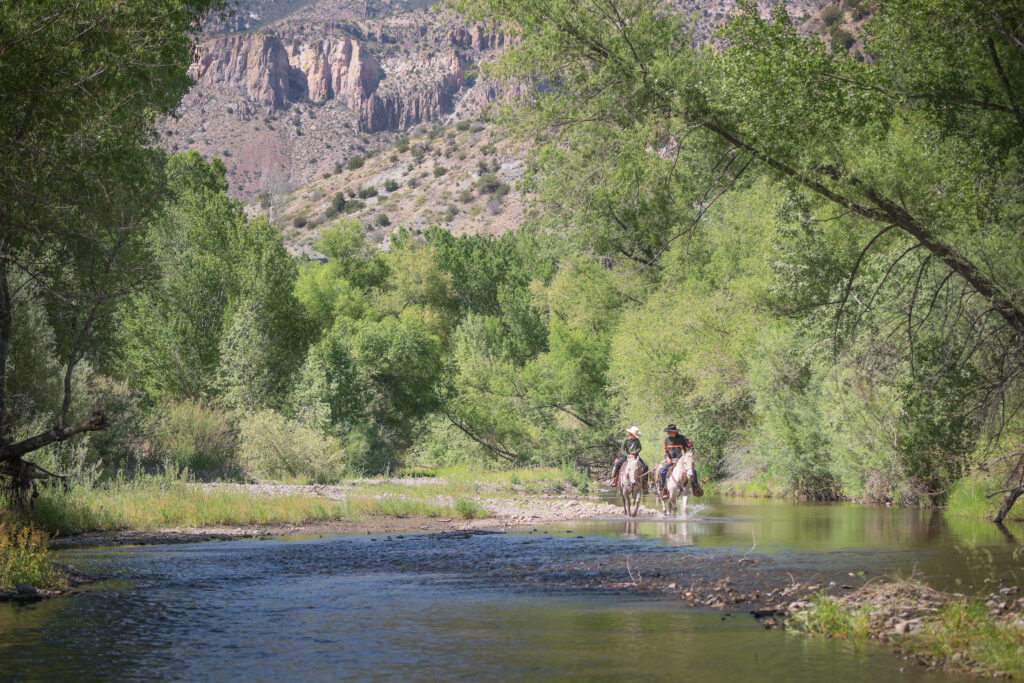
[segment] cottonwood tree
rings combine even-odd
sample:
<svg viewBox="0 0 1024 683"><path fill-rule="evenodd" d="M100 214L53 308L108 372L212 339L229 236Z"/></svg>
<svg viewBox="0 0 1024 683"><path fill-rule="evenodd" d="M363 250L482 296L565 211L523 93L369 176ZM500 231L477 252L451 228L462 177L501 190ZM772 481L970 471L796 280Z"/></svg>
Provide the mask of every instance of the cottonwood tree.
<svg viewBox="0 0 1024 683"><path fill-rule="evenodd" d="M819 303L835 306L834 346L841 346L847 319L863 307L852 303L856 278L866 256L900 237L911 253L923 255L902 292L910 357L916 332L935 311L934 298L955 287L955 318L968 320L988 357L988 376L975 400L995 427L1020 416L1024 349L1024 255L1020 252L1024 190L1024 6L1011 0L973 0L949 4L934 0L896 0L884 3L865 31L866 62L798 32L781 6L766 20L752 3L743 3L711 45L699 46L688 19L675 13L670 4L633 0L455 0L454 7L472 16L496 19L515 29L521 37L493 73L534 85L530 103L510 120L547 144L538 155L541 190L570 210L563 219L591 250L654 267L668 245L685 236L716 198L753 173L768 174L826 214L856 217L861 248L834 297ZM935 281L928 296L914 283ZM902 259L903 245L893 253L893 262ZM644 174L644 157L656 171ZM1006 495L1020 494L1019 481Z"/></svg>
<svg viewBox="0 0 1024 683"><path fill-rule="evenodd" d="M73 375L79 362L97 349L97 339L106 334L114 301L134 290L148 275L141 240L143 224L158 205L163 189L163 153L153 148L155 118L172 112L191 83L186 71L193 58L195 32L206 13L222 7L220 0L88 0L71 3L55 0L14 0L0 4L0 473L12 491L23 492L48 473L23 458L33 451L83 432L104 429L108 420L100 408L84 419L70 415ZM12 397L7 381L11 348L20 342L14 311L29 290L43 296L62 361L63 400L53 408L53 428L36 434L21 434L11 412Z"/></svg>

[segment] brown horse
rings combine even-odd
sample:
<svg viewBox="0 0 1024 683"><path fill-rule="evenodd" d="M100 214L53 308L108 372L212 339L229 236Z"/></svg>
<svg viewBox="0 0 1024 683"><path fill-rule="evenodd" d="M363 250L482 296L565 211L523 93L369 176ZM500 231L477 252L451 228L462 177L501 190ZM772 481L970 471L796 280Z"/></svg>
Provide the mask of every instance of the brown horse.
<svg viewBox="0 0 1024 683"><path fill-rule="evenodd" d="M689 493L702 496L702 492L696 484L696 477L694 467L694 452L690 450L683 452L667 475L665 491L667 492L667 497L661 497L665 517L675 513L678 508L677 499L681 499L681 506L684 517Z"/></svg>
<svg viewBox="0 0 1024 683"><path fill-rule="evenodd" d="M622 465L619 473L618 486L625 513L631 517L635 517L638 513L642 492L641 466L637 455L628 455L627 462Z"/></svg>

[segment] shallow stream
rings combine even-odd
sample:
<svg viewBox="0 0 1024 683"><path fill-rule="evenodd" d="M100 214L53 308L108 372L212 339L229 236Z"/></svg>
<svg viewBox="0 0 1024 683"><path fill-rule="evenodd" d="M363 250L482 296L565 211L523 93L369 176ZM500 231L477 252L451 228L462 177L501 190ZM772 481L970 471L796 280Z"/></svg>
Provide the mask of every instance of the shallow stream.
<svg viewBox="0 0 1024 683"><path fill-rule="evenodd" d="M766 590L795 581L857 585L875 578L916 574L938 588L982 594L994 579L1015 584L1024 578L1024 524L1001 531L991 524L948 519L938 512L842 504L800 504L707 497L682 520L590 520L502 533L473 534L335 535L180 545L67 550L60 559L106 579L88 587L84 594L26 605L0 604L0 679L294 680L623 679L746 681L783 675L788 680L954 680L941 674L924 672L878 645L855 653L847 643L810 638L787 630L767 630L748 613L751 604L736 604L732 613L688 607L674 592L646 587L680 587L727 577L741 590Z"/></svg>

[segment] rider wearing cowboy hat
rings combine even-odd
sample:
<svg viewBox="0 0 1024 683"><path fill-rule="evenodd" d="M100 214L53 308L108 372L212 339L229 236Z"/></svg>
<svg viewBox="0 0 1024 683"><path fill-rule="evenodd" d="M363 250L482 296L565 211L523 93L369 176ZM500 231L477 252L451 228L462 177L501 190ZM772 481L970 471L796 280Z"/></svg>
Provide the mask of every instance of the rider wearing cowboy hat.
<svg viewBox="0 0 1024 683"><path fill-rule="evenodd" d="M618 478L619 472L628 455L635 455L638 457L640 466L640 473L643 483L643 492L647 493L647 480L646 476L648 468L645 462L639 456L642 446L640 439L641 433L640 429L634 425L627 430L627 436L624 440L620 448L620 454L613 464L613 471L612 486L618 486Z"/></svg>
<svg viewBox="0 0 1024 683"><path fill-rule="evenodd" d="M691 441L678 432L677 426L673 423L664 428L667 435L664 441L664 448L665 460L659 466L657 472L660 484L659 491L663 499L667 497L666 486L666 478L668 473L684 452L694 452L694 447Z"/></svg>

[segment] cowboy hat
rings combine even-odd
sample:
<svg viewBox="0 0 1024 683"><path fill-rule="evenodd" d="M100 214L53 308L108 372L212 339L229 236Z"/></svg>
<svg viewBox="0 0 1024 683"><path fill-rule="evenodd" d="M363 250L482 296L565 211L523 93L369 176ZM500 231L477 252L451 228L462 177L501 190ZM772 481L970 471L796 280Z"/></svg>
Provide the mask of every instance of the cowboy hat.
<svg viewBox="0 0 1024 683"><path fill-rule="evenodd" d="M674 423L670 423L665 429L664 431L667 432L677 432L679 431Z"/></svg>

